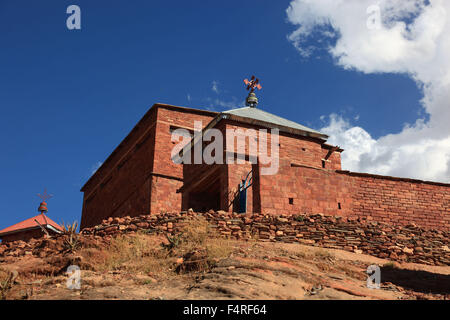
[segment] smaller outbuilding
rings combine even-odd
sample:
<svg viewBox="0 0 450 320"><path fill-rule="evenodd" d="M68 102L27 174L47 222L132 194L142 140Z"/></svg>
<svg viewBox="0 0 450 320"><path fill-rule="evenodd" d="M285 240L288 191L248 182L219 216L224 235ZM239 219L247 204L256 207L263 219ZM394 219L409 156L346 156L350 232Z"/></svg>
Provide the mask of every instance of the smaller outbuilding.
<svg viewBox="0 0 450 320"><path fill-rule="evenodd" d="M63 228L44 214L47 212L47 204L44 202L42 202L39 207L40 214L6 228L0 231L0 238L3 243L21 240L24 241L28 241L33 238L40 238L46 235L52 235L59 234L63 232Z"/></svg>

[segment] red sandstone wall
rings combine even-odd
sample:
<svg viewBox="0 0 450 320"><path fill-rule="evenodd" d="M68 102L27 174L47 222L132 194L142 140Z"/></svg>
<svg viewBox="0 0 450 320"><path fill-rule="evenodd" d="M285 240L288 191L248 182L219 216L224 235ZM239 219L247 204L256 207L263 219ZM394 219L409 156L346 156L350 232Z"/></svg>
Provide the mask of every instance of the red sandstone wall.
<svg viewBox="0 0 450 320"><path fill-rule="evenodd" d="M317 168L323 168L322 159L324 159L329 150L323 147L321 142L317 140L304 137L303 139L296 136L280 133L280 159L292 161L291 163L309 166ZM334 152L325 163L325 169L336 170L341 170L341 161L340 152Z"/></svg>
<svg viewBox="0 0 450 320"><path fill-rule="evenodd" d="M322 161L328 152L328 149L322 145L323 141L311 138L297 136L283 132L280 132L279 137L279 158L281 159L288 160L296 164L305 165L318 168L322 168ZM235 122L233 121L228 120L223 121L226 125L226 129L231 130L244 129L242 130L253 129L257 131L265 128ZM326 169L341 170L341 158L339 152L334 152L330 157L326 163ZM259 141L260 137L257 135L250 137L250 139L266 144L268 155L271 156L271 135L268 129L267 141ZM246 142L245 155L249 156L249 138L246 138ZM234 151L227 147L227 151L232 152L237 152L237 141L235 141L235 146Z"/></svg>
<svg viewBox="0 0 450 320"><path fill-rule="evenodd" d="M126 157L129 153L131 148L139 143L140 144L146 140L154 140L154 135L149 134L155 123L157 107L154 106L149 110L130 133L108 157L94 175L89 180L82 189L85 194L89 194L93 190L108 177L112 170L116 168Z"/></svg>
<svg viewBox="0 0 450 320"><path fill-rule="evenodd" d="M167 177L154 177L153 181L151 199L151 213L157 213L167 211L178 211L182 209L182 195L176 191L184 184L178 179L183 179L183 165L174 163L171 158L172 150L178 142L171 142L172 134L171 129L183 128L193 132L194 128L194 121L201 121L204 128L212 119L216 115L214 113L189 111L183 110L171 110L164 108L159 108L156 129L154 169L154 173L161 175L165 175Z"/></svg>
<svg viewBox="0 0 450 320"><path fill-rule="evenodd" d="M171 159L171 152L174 145L171 141L170 125L192 128L194 120L202 120L205 126L216 113L159 105L155 105L147 113L125 139L121 143L83 188L84 195L83 210L81 225L82 228L100 223L104 218L118 216L147 214L151 212L159 212L167 210L176 211L181 209L181 196L175 193L181 185L182 173L182 165L175 165ZM161 188L159 189L153 186L154 182Z"/></svg>
<svg viewBox="0 0 450 320"><path fill-rule="evenodd" d="M408 179L402 179L369 175L342 172L337 174L344 177L352 183L353 187L352 195L353 201L352 209L353 215L397 225L405 225L413 223L424 228L431 228L450 231L450 185L420 182Z"/></svg>
<svg viewBox="0 0 450 320"><path fill-rule="evenodd" d="M184 165L184 181L187 189L183 191L183 207L185 210L189 208L199 211L204 211L210 209L220 209L231 212L238 210L238 204L236 199L240 182L245 179L247 175L252 169L252 164L246 159L244 164L215 164L211 165L205 164L192 164ZM192 190L192 184L208 175L210 176L201 184L207 184L214 180L216 181L206 190ZM215 128L221 131L223 137L226 137L226 130L232 128L236 128L236 126L231 126L224 121L220 121ZM253 190L251 186L247 192L247 212L253 212ZM223 144L224 149L236 155L237 141L233 150L226 148L226 142L224 139ZM244 153L248 159L248 137L245 144L246 150ZM222 161L226 162L225 153L221 150ZM209 143L210 142L203 142L203 151ZM219 194L220 200L217 204L217 194ZM191 162L195 158L191 154ZM212 194L207 195L208 191Z"/></svg>
<svg viewBox="0 0 450 320"><path fill-rule="evenodd" d="M172 134L171 130L180 128L185 129L193 133L194 129L194 121L201 121L204 128L212 119L216 115L214 113L179 110L171 110L162 107L158 111L158 116L155 145L154 172L159 175L164 175L164 177L158 176L153 179L151 202L151 213L157 213L167 211L178 211L182 209L182 194L176 192L184 184L180 180L184 177L182 164L175 164L171 158L171 154L178 141L171 142ZM191 178L189 174L187 178Z"/></svg>
<svg viewBox="0 0 450 320"><path fill-rule="evenodd" d="M171 142L171 137L172 135L170 130L171 126L177 128L184 128L194 131L194 121L201 121L203 126L206 126L213 118L213 114L208 115L200 113L191 113L183 111L170 110L163 108L158 108L158 114L157 127L156 131L155 148L154 171L155 173L183 178L183 168L181 164L175 164L171 158L171 153L177 142Z"/></svg>
<svg viewBox="0 0 450 320"><path fill-rule="evenodd" d="M301 165L305 165L317 168L322 168L322 160L328 152L328 149L323 148L322 141L305 137L301 137L281 132L279 136L279 173L273 176L262 176L262 184L255 180L255 188L249 189L248 196L249 201L248 212L261 212L263 207L267 212L275 213L280 209L292 211L304 210L306 212L318 205L317 200L309 200L306 193L303 194L303 200L300 207L297 185L291 182L293 173L291 169L291 164ZM229 192L232 193L239 183L252 168L251 164L246 161L246 164L236 165L229 165L228 175L229 187ZM271 135L269 131L266 141L257 135L246 138L245 154L247 161L249 155L249 140L253 140L258 141L259 145L265 144L269 157L271 154ZM328 170L341 168L340 156L340 152L334 152L325 166ZM246 129L261 129L258 127L229 121L224 121L227 130ZM235 139L234 150L227 146L225 151L237 154L237 142ZM328 206L326 211L332 211L335 207ZM255 164L254 169L258 171L260 166ZM317 193L326 192L319 189ZM335 205L337 209L337 201ZM255 204L253 198L255 198Z"/></svg>
<svg viewBox="0 0 450 320"><path fill-rule="evenodd" d="M291 167L291 161L283 158L280 162L280 167L278 175L266 176L260 176L261 202L261 211L264 213L270 213L274 214L279 213L295 214L302 213L317 213L347 215L350 212L352 200L351 193L352 188L349 184L349 181L329 170L325 169L315 169L307 167Z"/></svg>
<svg viewBox="0 0 450 320"><path fill-rule="evenodd" d="M182 202L181 193L177 193L176 190L180 188L183 184L183 182L178 180L172 179L168 179L163 177L157 176L153 176L151 183L151 213L155 214L163 212L172 212L181 211L181 204Z"/></svg>
<svg viewBox="0 0 450 320"><path fill-rule="evenodd" d="M341 153L339 152L333 152L331 156L329 157L328 161L325 162L325 169L337 170L341 170ZM325 157L328 153L329 149L323 148L322 149L322 158L326 158Z"/></svg>
<svg viewBox="0 0 450 320"><path fill-rule="evenodd" d="M110 158L101 169L88 183L83 190L84 192L84 200L81 227L91 226L100 223L104 218L114 216L119 216L131 214L136 215L149 213L150 207L150 185L149 176L153 168L153 162L156 112L152 112L150 116L138 125L138 130L125 139L122 145Z"/></svg>
<svg viewBox="0 0 450 320"><path fill-rule="evenodd" d="M300 139L296 137L280 134L280 160L289 160L296 163L316 167L321 167L322 164L323 152L321 144L316 141L306 139Z"/></svg>
<svg viewBox="0 0 450 320"><path fill-rule="evenodd" d="M371 220L399 225L407 225L412 223L425 228L434 228L446 231L450 230L450 185L424 183L386 177L376 177L369 175L358 176L343 172L337 172L324 169L315 169L307 167L289 167L289 161L285 160L281 163L279 176L261 176L261 212L266 213L277 214L320 213L352 217L364 217ZM293 204L289 204L289 197L293 200Z"/></svg>

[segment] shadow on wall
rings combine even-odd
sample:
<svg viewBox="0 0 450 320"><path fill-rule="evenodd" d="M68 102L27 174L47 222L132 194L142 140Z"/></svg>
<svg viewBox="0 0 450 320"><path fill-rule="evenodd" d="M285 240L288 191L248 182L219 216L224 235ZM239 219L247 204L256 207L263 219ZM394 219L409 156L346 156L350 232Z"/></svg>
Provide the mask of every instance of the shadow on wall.
<svg viewBox="0 0 450 320"><path fill-rule="evenodd" d="M395 285L418 292L426 293L439 294L445 295L450 293L450 275L447 275L432 273L425 271L419 271L395 268L396 267L381 267L381 283L389 282Z"/></svg>

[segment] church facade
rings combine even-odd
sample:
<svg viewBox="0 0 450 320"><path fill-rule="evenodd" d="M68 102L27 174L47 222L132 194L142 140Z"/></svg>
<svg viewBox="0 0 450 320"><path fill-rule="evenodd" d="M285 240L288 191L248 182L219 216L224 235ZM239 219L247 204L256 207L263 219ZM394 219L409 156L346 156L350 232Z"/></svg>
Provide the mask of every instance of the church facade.
<svg viewBox="0 0 450 320"><path fill-rule="evenodd" d="M450 185L440 183L343 171L341 167L341 148L326 143L328 137L322 133L264 111L254 105L220 113L156 103L145 115L81 189L84 194L81 228L94 226L109 217L133 216L164 212L178 212L191 208L196 211L221 210L230 212L279 214L320 213L363 218L402 225L413 223L428 228L450 230ZM205 156L205 152L217 161L210 162ZM197 150L203 153L198 157Z"/></svg>

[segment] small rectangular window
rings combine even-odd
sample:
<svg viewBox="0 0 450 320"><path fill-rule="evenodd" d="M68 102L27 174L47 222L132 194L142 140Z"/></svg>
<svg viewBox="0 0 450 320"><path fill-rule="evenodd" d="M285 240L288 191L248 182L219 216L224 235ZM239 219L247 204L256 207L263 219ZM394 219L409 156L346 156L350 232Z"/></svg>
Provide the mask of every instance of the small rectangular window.
<svg viewBox="0 0 450 320"><path fill-rule="evenodd" d="M293 198L289 198L289 204L292 205L294 204L294 199Z"/></svg>

